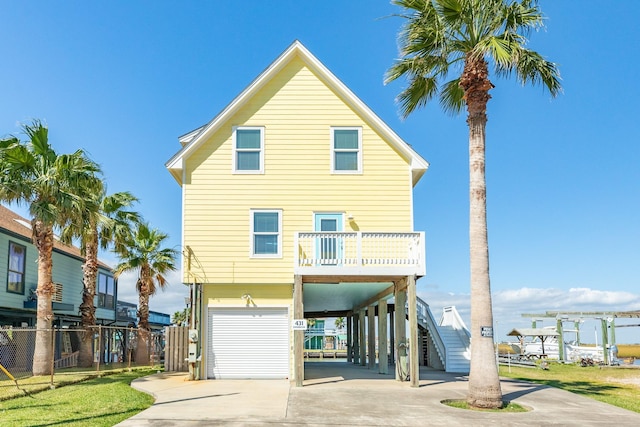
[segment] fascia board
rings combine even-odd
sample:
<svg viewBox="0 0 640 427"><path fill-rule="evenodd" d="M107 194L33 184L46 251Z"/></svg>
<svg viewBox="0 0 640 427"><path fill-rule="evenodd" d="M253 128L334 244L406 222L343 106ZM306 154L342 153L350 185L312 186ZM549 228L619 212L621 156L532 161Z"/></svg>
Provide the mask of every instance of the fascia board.
<svg viewBox="0 0 640 427"><path fill-rule="evenodd" d="M424 159L404 141L383 121L359 98L340 80L300 43L299 48L303 55L303 57L314 70L327 81L328 84L335 90L358 112L364 117L374 129L384 135L389 142L404 155L406 159L410 161L410 166L413 171L421 171L420 176L428 169L429 163Z"/></svg>
<svg viewBox="0 0 640 427"><path fill-rule="evenodd" d="M217 130L218 126L223 123L249 100L255 92L261 88L267 82L281 69L283 65L287 63L296 50L297 46L301 46L300 41L296 41L288 48L248 86L210 122L203 127L199 128L200 132L186 145L167 162L165 166L170 169L176 167L179 160L185 159L196 149L213 133Z"/></svg>
<svg viewBox="0 0 640 427"><path fill-rule="evenodd" d="M361 114L370 125L387 139L409 162L416 181L428 169L428 163L404 141L343 83L308 50L297 39L219 114L208 124L186 134L182 137L185 141L189 138L189 142L164 165L169 169L174 170L181 169L185 159L206 140L223 123L240 108L285 65L289 62L295 54L299 54L305 63L331 87L356 111ZM177 180L177 175L172 171Z"/></svg>

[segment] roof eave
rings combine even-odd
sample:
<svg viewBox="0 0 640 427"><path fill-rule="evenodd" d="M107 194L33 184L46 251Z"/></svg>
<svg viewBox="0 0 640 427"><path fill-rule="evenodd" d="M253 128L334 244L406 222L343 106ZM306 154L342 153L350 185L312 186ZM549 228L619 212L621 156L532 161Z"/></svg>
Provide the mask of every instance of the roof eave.
<svg viewBox="0 0 640 427"><path fill-rule="evenodd" d="M165 165L177 181L182 185L182 171L184 162L188 156L210 137L226 120L240 108L295 55L299 55L326 84L333 88L342 99L346 103L357 112L392 145L405 156L410 164L414 186L428 168L428 162L424 159L407 144L362 101L309 51L297 39L228 105L215 117L207 124L186 134L178 139L186 144Z"/></svg>

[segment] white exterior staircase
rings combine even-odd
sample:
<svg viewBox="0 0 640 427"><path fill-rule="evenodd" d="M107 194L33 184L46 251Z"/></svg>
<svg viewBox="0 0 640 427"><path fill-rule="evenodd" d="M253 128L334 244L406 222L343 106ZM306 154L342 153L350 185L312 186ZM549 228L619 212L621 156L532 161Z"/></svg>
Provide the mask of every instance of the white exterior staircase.
<svg viewBox="0 0 640 427"><path fill-rule="evenodd" d="M418 297L417 299L418 313L418 326L427 330L441 362L444 367L446 372L465 373L469 373L470 367L470 333L461 317L454 306L444 307L442 317L437 325L428 305Z"/></svg>

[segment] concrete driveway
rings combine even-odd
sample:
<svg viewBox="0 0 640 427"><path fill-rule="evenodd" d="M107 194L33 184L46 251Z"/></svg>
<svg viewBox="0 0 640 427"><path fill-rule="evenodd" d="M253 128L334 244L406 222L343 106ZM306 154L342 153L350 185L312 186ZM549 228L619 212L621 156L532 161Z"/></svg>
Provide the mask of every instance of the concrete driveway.
<svg viewBox="0 0 640 427"><path fill-rule="evenodd" d="M533 409L525 413L503 413L472 411L452 408L440 403L446 399L464 399L467 391L467 377L422 368L420 387L414 388L394 380L393 375L382 375L365 367L333 362L306 363L304 387L296 388L287 380L224 380L186 381L185 373L160 373L134 381L132 386L155 396L157 401L150 408L119 424L119 426L334 426L446 426L458 425L487 426L594 426L615 425L619 427L640 425L640 414L622 409L558 389L507 379L502 380L502 389L505 400L513 401Z"/></svg>

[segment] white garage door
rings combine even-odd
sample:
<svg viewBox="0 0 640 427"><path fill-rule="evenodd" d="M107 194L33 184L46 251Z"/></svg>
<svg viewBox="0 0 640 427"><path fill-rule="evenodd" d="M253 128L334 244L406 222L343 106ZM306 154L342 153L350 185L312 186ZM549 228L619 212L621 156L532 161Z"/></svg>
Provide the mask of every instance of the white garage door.
<svg viewBox="0 0 640 427"><path fill-rule="evenodd" d="M208 378L224 379L231 378L289 378L289 320L287 308L265 308L245 307L243 308L210 308L208 317L209 325L209 335L207 367Z"/></svg>

